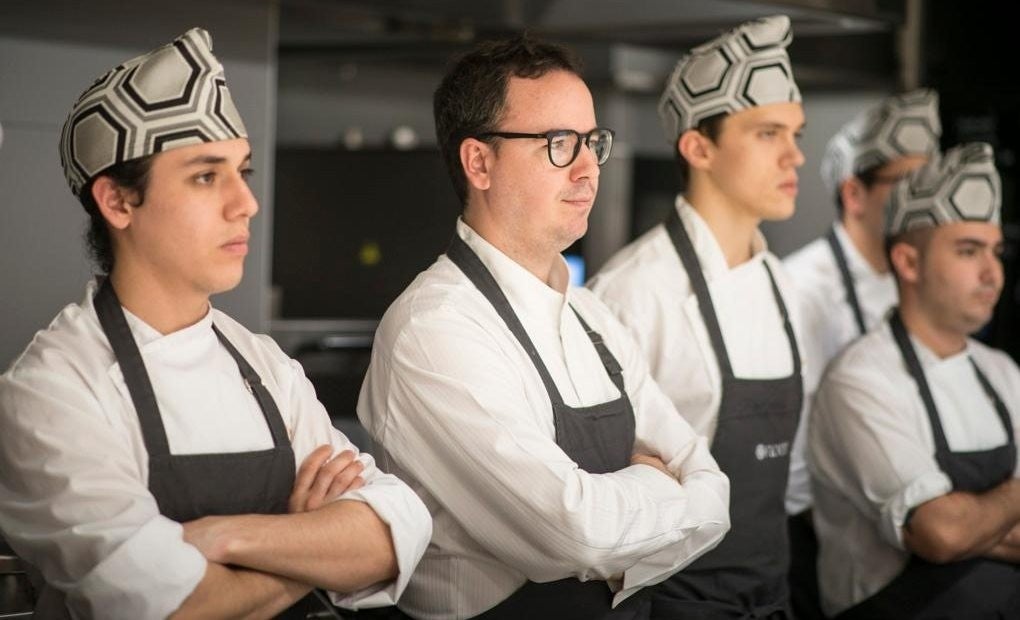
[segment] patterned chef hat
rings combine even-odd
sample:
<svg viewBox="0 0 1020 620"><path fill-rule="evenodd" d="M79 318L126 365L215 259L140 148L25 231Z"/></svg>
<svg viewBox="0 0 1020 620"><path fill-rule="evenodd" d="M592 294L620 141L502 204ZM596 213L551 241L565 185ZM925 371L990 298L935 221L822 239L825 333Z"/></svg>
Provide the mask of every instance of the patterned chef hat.
<svg viewBox="0 0 1020 620"><path fill-rule="evenodd" d="M193 28L169 44L117 66L95 81L76 101L64 125L60 141L60 156L65 175L73 193L77 195L92 178L112 165L179 147L209 142L247 137L247 133L227 88L222 65L213 54L211 36L202 28Z"/></svg>
<svg viewBox="0 0 1020 620"><path fill-rule="evenodd" d="M697 126L704 119L722 113L732 113L743 109L769 104L801 101L800 92L795 82L786 49L792 40L790 21L784 14L748 22L692 50L678 61L667 83L657 109L667 138L674 146L682 133Z"/></svg>
<svg viewBox="0 0 1020 620"><path fill-rule="evenodd" d="M893 187L886 207L885 232L887 237L893 237L909 230L961 221L978 221L998 224L1000 219L1001 193L1000 177L995 167L992 147L985 143L966 143L953 148L940 158L936 157Z"/></svg>
<svg viewBox="0 0 1020 620"><path fill-rule="evenodd" d="M885 99L877 106L864 111L842 127L828 142L821 166L821 177L834 196L845 179L898 158L911 155L931 156L938 151L941 129L937 92L927 89L921 89Z"/></svg>

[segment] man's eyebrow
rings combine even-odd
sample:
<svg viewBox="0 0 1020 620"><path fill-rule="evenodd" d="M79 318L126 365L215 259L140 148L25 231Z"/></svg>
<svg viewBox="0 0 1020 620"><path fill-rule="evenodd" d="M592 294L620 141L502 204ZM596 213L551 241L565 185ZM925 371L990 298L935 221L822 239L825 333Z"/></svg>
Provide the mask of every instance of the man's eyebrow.
<svg viewBox="0 0 1020 620"><path fill-rule="evenodd" d="M990 245L989 243L981 239L969 237L965 237L954 240L955 245L962 245L982 247L986 247Z"/></svg>
<svg viewBox="0 0 1020 620"><path fill-rule="evenodd" d="M217 155L199 155L184 162L183 166L206 165L214 165L226 163L228 161L226 157ZM245 157L242 163L250 161L252 156L250 151Z"/></svg>

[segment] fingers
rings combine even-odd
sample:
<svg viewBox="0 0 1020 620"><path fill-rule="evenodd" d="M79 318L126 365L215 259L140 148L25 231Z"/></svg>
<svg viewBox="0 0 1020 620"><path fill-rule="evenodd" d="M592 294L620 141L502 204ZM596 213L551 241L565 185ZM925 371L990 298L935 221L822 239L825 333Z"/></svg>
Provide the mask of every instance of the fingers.
<svg viewBox="0 0 1020 620"><path fill-rule="evenodd" d="M327 497L334 497L340 493L344 492L363 470L363 465L355 459L354 451L345 450L323 465L317 474L311 486L306 502L306 510L314 510L321 506ZM340 492L334 493L330 490L335 486Z"/></svg>
<svg viewBox="0 0 1020 620"><path fill-rule="evenodd" d="M296 476L293 490L288 502L288 510L292 513L314 510L320 507L329 499L364 486L364 481L360 477L365 467L356 457L354 451L346 450L331 458L332 447L324 444L311 453L303 462Z"/></svg>
<svg viewBox="0 0 1020 620"><path fill-rule="evenodd" d="M634 453L631 457L631 464L641 464L649 466L659 470L673 478L673 476L663 461L659 457L640 453Z"/></svg>
<svg viewBox="0 0 1020 620"><path fill-rule="evenodd" d="M308 494L317 474L332 454L332 448L328 443L318 447L305 458L296 474L294 486L288 502L288 511L292 513L305 511Z"/></svg>

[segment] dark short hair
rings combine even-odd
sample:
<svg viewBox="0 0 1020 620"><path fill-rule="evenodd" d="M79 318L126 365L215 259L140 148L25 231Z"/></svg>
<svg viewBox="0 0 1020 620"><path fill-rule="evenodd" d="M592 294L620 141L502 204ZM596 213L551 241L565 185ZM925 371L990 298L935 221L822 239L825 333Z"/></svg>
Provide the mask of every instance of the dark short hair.
<svg viewBox="0 0 1020 620"><path fill-rule="evenodd" d="M581 63L577 56L565 47L536 40L524 34L513 38L497 41L484 41L457 59L434 93L433 108L437 141L459 199L466 207L467 193L467 180L461 165L459 151L463 140L474 135L495 130L505 110L507 88L511 77L537 79L552 71L561 70L581 76Z"/></svg>
<svg viewBox="0 0 1020 620"><path fill-rule="evenodd" d="M714 143L717 143L718 138L721 133L723 123L728 115L727 113L720 113L707 117L699 122L693 130L699 132ZM686 190L690 180L690 167L688 162L680 152L677 143L673 145L678 167L678 175L681 191Z"/></svg>
<svg viewBox="0 0 1020 620"><path fill-rule="evenodd" d="M904 243L912 246L918 250L919 254L923 254L931 240L935 227L923 227L921 228L905 231L891 237L887 235L884 240L884 247L886 260L897 284L897 289L901 288L901 279L891 258L891 251L896 244Z"/></svg>
<svg viewBox="0 0 1020 620"><path fill-rule="evenodd" d="M92 194L92 188L96 179L103 176L109 177L115 184L133 194L135 200L132 205L137 206L144 202L152 163L154 155L150 155L116 164L100 172L85 184L78 196L89 217L88 227L85 233L85 239L90 257L102 273L108 274L112 271L115 260L108 224L99 209Z"/></svg>
<svg viewBox="0 0 1020 620"><path fill-rule="evenodd" d="M862 183L869 192L878 180L878 176L879 170L886 164L880 164L868 168L857 173L851 176L856 177ZM845 210L845 206L842 199L841 190L844 179L837 188L835 194L835 199L838 217L842 219Z"/></svg>

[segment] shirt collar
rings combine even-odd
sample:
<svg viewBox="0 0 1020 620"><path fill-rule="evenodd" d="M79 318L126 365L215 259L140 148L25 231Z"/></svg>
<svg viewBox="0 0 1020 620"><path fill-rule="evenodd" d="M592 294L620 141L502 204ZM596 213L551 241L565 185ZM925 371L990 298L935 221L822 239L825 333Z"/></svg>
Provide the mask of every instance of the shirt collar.
<svg viewBox="0 0 1020 620"><path fill-rule="evenodd" d="M847 261L849 271L856 278L880 279L890 275L890 273L883 274L876 271L860 252L849 236L841 222L837 221L833 225L837 239L842 249Z"/></svg>
<svg viewBox="0 0 1020 620"><path fill-rule="evenodd" d="M568 286L566 295L561 294L484 239L460 218L457 219L457 234L476 254L491 274L516 311L541 318L558 325L570 296L570 287ZM568 269L564 259L560 258L562 262L562 273L567 275Z"/></svg>
<svg viewBox="0 0 1020 620"><path fill-rule="evenodd" d="M761 262L768 250L766 239L760 230L756 230L752 242L752 254L751 259L731 269L720 244L705 221L693 206L681 194L676 197L675 207L687 231L707 282L724 276L732 271L736 271Z"/></svg>

